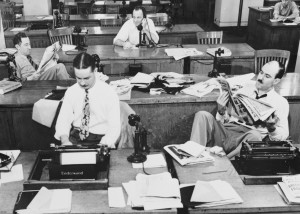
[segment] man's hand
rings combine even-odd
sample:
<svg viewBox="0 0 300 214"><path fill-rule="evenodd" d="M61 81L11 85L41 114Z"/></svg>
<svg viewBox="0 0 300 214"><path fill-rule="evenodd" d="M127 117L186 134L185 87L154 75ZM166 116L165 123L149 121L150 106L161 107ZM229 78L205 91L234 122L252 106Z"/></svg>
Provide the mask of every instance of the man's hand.
<svg viewBox="0 0 300 214"><path fill-rule="evenodd" d="M228 92L224 92L218 97L217 102L218 108L218 112L220 115L224 115L225 113L227 104L229 100L229 96Z"/></svg>
<svg viewBox="0 0 300 214"><path fill-rule="evenodd" d="M274 132L276 130L276 126L275 126L279 119L274 113L268 118L267 119L266 121L265 121L267 129L268 129L268 132Z"/></svg>
<svg viewBox="0 0 300 214"><path fill-rule="evenodd" d="M132 48L133 44L131 44L131 43L127 41L127 42L124 43L123 46L124 49L128 49Z"/></svg>
<svg viewBox="0 0 300 214"><path fill-rule="evenodd" d="M27 80L38 80L38 79L40 75L40 73L36 72L31 75L32 76L27 77Z"/></svg>

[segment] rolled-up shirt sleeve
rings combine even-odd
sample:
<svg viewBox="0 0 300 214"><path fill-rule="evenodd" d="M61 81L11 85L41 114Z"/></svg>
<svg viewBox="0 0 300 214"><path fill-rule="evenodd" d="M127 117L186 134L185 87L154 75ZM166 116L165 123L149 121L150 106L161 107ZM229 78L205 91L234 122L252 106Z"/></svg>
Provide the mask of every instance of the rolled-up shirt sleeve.
<svg viewBox="0 0 300 214"><path fill-rule="evenodd" d="M115 45L115 41L120 40L124 42L126 42L129 38L130 25L129 21L131 20L128 20L128 21L123 24L123 25L114 39L113 42Z"/></svg>

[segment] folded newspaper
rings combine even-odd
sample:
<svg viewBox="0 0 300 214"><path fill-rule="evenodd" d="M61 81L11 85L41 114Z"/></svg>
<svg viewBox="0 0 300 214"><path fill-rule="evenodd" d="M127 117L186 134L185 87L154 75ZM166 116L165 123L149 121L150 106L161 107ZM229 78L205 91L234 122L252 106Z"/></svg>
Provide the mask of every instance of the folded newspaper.
<svg viewBox="0 0 300 214"><path fill-rule="evenodd" d="M267 103L250 97L243 94L237 93L234 96L231 90L230 86L226 79L222 78L217 78L217 80L220 84L223 91L227 91L229 94L229 101L238 116L245 118L250 121L255 122L259 120L264 121L269 117L275 112L275 108L270 105Z"/></svg>

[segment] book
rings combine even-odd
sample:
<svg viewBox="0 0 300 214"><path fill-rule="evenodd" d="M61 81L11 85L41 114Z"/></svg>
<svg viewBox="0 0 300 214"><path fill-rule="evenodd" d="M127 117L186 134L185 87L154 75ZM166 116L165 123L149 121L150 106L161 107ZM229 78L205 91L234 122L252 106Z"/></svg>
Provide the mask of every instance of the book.
<svg viewBox="0 0 300 214"><path fill-rule="evenodd" d="M297 175L285 176L282 177L283 184L284 182L285 184L289 189L294 197L299 198L300 198L300 174Z"/></svg>
<svg viewBox="0 0 300 214"><path fill-rule="evenodd" d="M208 151L206 151L204 146L201 145L191 141L186 142L188 143L182 144L176 144L168 145L164 147L164 150L170 154L179 164L184 165L190 165L199 163L212 162L214 161L214 158L210 155Z"/></svg>
<svg viewBox="0 0 300 214"><path fill-rule="evenodd" d="M0 154L1 153L5 155L9 156L10 160L10 163L5 166L1 167L0 168L0 172L5 172L10 171L17 159L20 154L20 150L0 150Z"/></svg>
<svg viewBox="0 0 300 214"><path fill-rule="evenodd" d="M284 182L278 182L277 185L274 185L275 188L286 203L290 205L295 204L300 204L300 199L299 197L295 197L293 194L293 193L289 188Z"/></svg>
<svg viewBox="0 0 300 214"><path fill-rule="evenodd" d="M2 94L2 95L9 92L21 87L22 87L22 84L20 82L16 82L12 81L11 81L4 80L0 81L0 94Z"/></svg>
<svg viewBox="0 0 300 214"><path fill-rule="evenodd" d="M217 80L220 84L222 90L228 92L229 96L229 102L233 108L233 112L230 113L235 113L238 118L243 122L249 125L251 125L255 122L259 120L264 121L268 118L274 113L276 109L267 103L257 99L252 98L246 95L239 93L237 93L233 95L230 85L226 79L222 78L217 78Z"/></svg>

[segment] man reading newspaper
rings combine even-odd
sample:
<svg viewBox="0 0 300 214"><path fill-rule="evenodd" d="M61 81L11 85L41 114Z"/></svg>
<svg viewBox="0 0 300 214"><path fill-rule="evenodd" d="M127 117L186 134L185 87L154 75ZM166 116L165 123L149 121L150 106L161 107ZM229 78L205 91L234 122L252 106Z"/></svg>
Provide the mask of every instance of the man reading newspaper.
<svg viewBox="0 0 300 214"><path fill-rule="evenodd" d="M58 42L46 48L42 59L39 66L35 63L30 54L31 47L29 38L27 36L24 32L20 32L14 36L13 41L18 53L15 54L15 60L17 67L17 73L18 77L22 79L22 81L31 80L60 80L69 79L70 77L64 65L60 63L57 63L58 58L57 51L61 48Z"/></svg>
<svg viewBox="0 0 300 214"><path fill-rule="evenodd" d="M246 140L255 141L260 141L267 136L271 140L286 140L289 134L288 122L289 106L287 100L280 95L274 90L274 86L279 83L284 73L284 66L276 61L272 61L265 64L259 73L253 90L244 90L245 95L263 102L270 105L270 109L275 108L269 117L252 121L246 120L237 115L230 105L231 94L227 91L223 91L217 100L218 111L215 119L209 112L204 111L200 111L196 113L193 124L191 135L191 140L205 146L219 146L223 148L229 158L231 158L239 154L241 146L241 142Z"/></svg>

